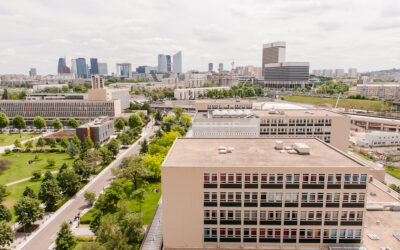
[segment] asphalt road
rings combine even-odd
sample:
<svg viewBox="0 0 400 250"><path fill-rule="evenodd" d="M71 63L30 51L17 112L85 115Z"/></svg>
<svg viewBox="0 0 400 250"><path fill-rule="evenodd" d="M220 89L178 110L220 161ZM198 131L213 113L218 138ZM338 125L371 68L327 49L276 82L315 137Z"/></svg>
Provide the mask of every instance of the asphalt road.
<svg viewBox="0 0 400 250"><path fill-rule="evenodd" d="M110 169L118 165L124 157L140 152L140 142L145 138L147 138L152 135L154 131L152 126L154 122L150 122L147 127L143 129L142 138L134 144L127 150L119 155L117 159L106 168L89 183L70 200L55 213L52 218L47 220L44 224L40 226L39 230L35 232L23 243L18 246L17 249L32 250L47 250L55 240L61 224L65 221L73 220L73 218L87 206L86 202L83 195L86 190L94 192L98 195L112 180L113 176Z"/></svg>

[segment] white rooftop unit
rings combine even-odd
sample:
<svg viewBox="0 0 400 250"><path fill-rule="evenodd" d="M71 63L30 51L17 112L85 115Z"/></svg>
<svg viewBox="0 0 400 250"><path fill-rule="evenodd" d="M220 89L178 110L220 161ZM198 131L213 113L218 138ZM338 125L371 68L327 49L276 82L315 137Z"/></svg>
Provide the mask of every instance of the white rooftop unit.
<svg viewBox="0 0 400 250"><path fill-rule="evenodd" d="M294 143L293 145L293 149L294 149L300 154L310 154L310 152L311 148L307 145L304 143Z"/></svg>

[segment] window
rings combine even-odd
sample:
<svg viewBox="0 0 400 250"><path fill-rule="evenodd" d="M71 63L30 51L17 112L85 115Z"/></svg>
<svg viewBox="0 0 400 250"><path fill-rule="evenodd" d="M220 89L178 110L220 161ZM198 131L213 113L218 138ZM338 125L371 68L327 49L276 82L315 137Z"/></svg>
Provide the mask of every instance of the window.
<svg viewBox="0 0 400 250"><path fill-rule="evenodd" d="M296 215L298 215L297 211L285 211L284 216L284 220L287 221L297 221L298 216Z"/></svg>
<svg viewBox="0 0 400 250"><path fill-rule="evenodd" d="M220 220L241 220L241 211L239 210L220 210Z"/></svg>
<svg viewBox="0 0 400 250"><path fill-rule="evenodd" d="M286 183L289 184L297 184L299 183L300 175L298 174L286 174Z"/></svg>
<svg viewBox="0 0 400 250"><path fill-rule="evenodd" d="M297 230L295 229L284 229L283 232L283 238L286 239L296 239L297 235Z"/></svg>
<svg viewBox="0 0 400 250"><path fill-rule="evenodd" d="M319 239L321 235L320 234L320 229L300 229L299 238L302 239Z"/></svg>
<svg viewBox="0 0 400 250"><path fill-rule="evenodd" d="M280 221L281 219L281 211L260 211L260 221Z"/></svg>
<svg viewBox="0 0 400 250"><path fill-rule="evenodd" d="M244 228L243 234L244 236L244 238L257 238L257 228Z"/></svg>
<svg viewBox="0 0 400 250"><path fill-rule="evenodd" d="M301 217L300 217L302 221L321 221L322 219L322 211L302 211L301 213Z"/></svg>
<svg viewBox="0 0 400 250"><path fill-rule="evenodd" d="M338 219L338 211L326 211L325 214L325 221L337 221Z"/></svg>
<svg viewBox="0 0 400 250"><path fill-rule="evenodd" d="M258 175L257 173L249 174L251 173L246 173L245 176L245 183L248 184L258 184Z"/></svg>
<svg viewBox="0 0 400 250"><path fill-rule="evenodd" d="M241 202L241 192L221 192L220 195L220 202Z"/></svg>
<svg viewBox="0 0 400 250"><path fill-rule="evenodd" d="M340 202L340 193L326 193L326 202L329 203L336 203Z"/></svg>
<svg viewBox="0 0 400 250"><path fill-rule="evenodd" d="M217 202L217 193L215 192L204 192L204 202Z"/></svg>
<svg viewBox="0 0 400 250"><path fill-rule="evenodd" d="M297 193L285 193L285 202L289 202L287 203L292 202L297 203L299 198L299 194Z"/></svg>
<svg viewBox="0 0 400 250"><path fill-rule="evenodd" d="M217 182L217 174L215 173L204 173L204 184L216 184Z"/></svg>
<svg viewBox="0 0 400 250"><path fill-rule="evenodd" d="M204 238L217 238L217 228L204 228Z"/></svg>
<svg viewBox="0 0 400 250"><path fill-rule="evenodd" d="M302 193L302 202L308 202L313 203L317 202L319 203L323 202L324 194L322 193Z"/></svg>
<svg viewBox="0 0 400 250"><path fill-rule="evenodd" d="M282 193L280 192L262 192L260 198L262 203L282 202Z"/></svg>
<svg viewBox="0 0 400 250"><path fill-rule="evenodd" d="M280 238L281 234L281 229L275 229L271 228L267 229L263 228L260 228L259 231L259 237L262 238Z"/></svg>
<svg viewBox="0 0 400 250"><path fill-rule="evenodd" d="M247 221L257 221L257 212L256 210L248 211L250 210L245 210L244 213L244 220Z"/></svg>
<svg viewBox="0 0 400 250"><path fill-rule="evenodd" d="M343 203L350 203L350 202L354 203L358 202L359 203L363 203L365 200L365 194L363 193L343 193Z"/></svg>
<svg viewBox="0 0 400 250"><path fill-rule="evenodd" d="M204 210L204 220L216 220L217 218L217 210Z"/></svg>
<svg viewBox="0 0 400 250"><path fill-rule="evenodd" d="M255 203L259 202L257 201L258 193L256 192L245 192L244 199L245 202L250 202Z"/></svg>
<svg viewBox="0 0 400 250"><path fill-rule="evenodd" d="M303 174L303 184L324 184L325 180L325 174Z"/></svg>

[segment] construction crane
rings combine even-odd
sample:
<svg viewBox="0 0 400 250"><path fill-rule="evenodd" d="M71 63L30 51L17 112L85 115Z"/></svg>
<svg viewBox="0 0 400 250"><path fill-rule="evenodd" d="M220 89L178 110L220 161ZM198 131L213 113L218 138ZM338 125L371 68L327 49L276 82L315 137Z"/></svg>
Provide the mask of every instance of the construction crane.
<svg viewBox="0 0 400 250"><path fill-rule="evenodd" d="M235 65L234 60L232 60L231 65L232 66L231 75L232 77L234 74L234 63Z"/></svg>
<svg viewBox="0 0 400 250"><path fill-rule="evenodd" d="M341 91L339 94L336 102L335 109L337 108L339 100L341 96Z"/></svg>

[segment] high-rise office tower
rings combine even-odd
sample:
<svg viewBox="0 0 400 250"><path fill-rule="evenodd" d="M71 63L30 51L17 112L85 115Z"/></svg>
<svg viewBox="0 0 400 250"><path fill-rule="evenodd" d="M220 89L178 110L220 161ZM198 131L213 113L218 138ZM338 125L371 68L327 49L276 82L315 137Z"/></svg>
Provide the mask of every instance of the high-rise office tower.
<svg viewBox="0 0 400 250"><path fill-rule="evenodd" d="M167 72L167 56L162 54L159 54L158 57L158 72Z"/></svg>
<svg viewBox="0 0 400 250"><path fill-rule="evenodd" d="M98 63L98 74L101 75L108 75L108 70L107 63Z"/></svg>
<svg viewBox="0 0 400 250"><path fill-rule="evenodd" d="M88 76L88 74L86 60L85 58L77 58L76 61L77 77L80 78L87 78Z"/></svg>
<svg viewBox="0 0 400 250"><path fill-rule="evenodd" d="M171 57L170 55L166 55L167 67L167 72L171 72L172 71L171 68L172 68Z"/></svg>
<svg viewBox="0 0 400 250"><path fill-rule="evenodd" d="M213 63L209 63L208 66L208 71L211 72L213 71Z"/></svg>
<svg viewBox="0 0 400 250"><path fill-rule="evenodd" d="M70 69L66 66L66 59L65 57L61 57L60 59L59 57L58 64L58 74L70 73Z"/></svg>
<svg viewBox="0 0 400 250"><path fill-rule="evenodd" d="M129 78L131 76L132 72L131 64L129 63L117 63L116 66L116 70L117 76Z"/></svg>
<svg viewBox="0 0 400 250"><path fill-rule="evenodd" d="M275 42L273 43L263 44L262 63L262 73L264 77L264 72L265 64L278 63L285 62L286 52L286 43L284 42Z"/></svg>
<svg viewBox="0 0 400 250"><path fill-rule="evenodd" d="M36 68L31 68L29 72L29 76L31 77L35 77L37 75L37 71Z"/></svg>
<svg viewBox="0 0 400 250"><path fill-rule="evenodd" d="M182 73L182 54L180 50L179 52L174 55L173 56L173 72L178 73Z"/></svg>
<svg viewBox="0 0 400 250"><path fill-rule="evenodd" d="M72 59L71 62L71 73L75 74L75 76L79 75L77 73L77 68L76 59Z"/></svg>
<svg viewBox="0 0 400 250"><path fill-rule="evenodd" d="M99 74L98 62L97 58L91 58L90 61L90 72L92 75Z"/></svg>
<svg viewBox="0 0 400 250"><path fill-rule="evenodd" d="M354 78L358 76L357 68L349 68L348 72L348 76L350 77L354 77Z"/></svg>
<svg viewBox="0 0 400 250"><path fill-rule="evenodd" d="M219 68L218 69L220 73L223 71L223 63L219 63Z"/></svg>

